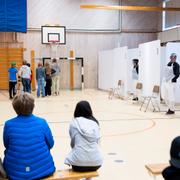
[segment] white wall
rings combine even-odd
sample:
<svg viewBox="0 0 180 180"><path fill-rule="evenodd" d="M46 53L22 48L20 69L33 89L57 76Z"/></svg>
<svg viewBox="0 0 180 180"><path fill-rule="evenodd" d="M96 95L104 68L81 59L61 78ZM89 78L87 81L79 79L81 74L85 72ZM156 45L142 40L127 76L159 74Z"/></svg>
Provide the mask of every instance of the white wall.
<svg viewBox="0 0 180 180"><path fill-rule="evenodd" d="M143 86L143 94L144 96L148 96L152 95L152 90L154 85L160 85L160 61L161 57L160 50L160 40L156 40L158 41L154 41L142 44L139 45L139 67L139 81L142 82Z"/></svg>
<svg viewBox="0 0 180 180"><path fill-rule="evenodd" d="M98 67L98 88L104 90L110 90L114 85L114 55L113 50L106 50L108 51L103 51L99 52Z"/></svg>
<svg viewBox="0 0 180 180"><path fill-rule="evenodd" d="M57 24L65 26L69 29L118 29L119 21L119 12L117 11L96 10L90 9L81 9L80 6L82 4L86 4L91 2L87 0L29 0L27 1L28 13L28 28L39 28L43 25L48 24L50 25ZM109 4L109 0L92 0L94 1L90 3L99 4L103 4L105 5ZM119 5L119 0L111 0L111 5Z"/></svg>

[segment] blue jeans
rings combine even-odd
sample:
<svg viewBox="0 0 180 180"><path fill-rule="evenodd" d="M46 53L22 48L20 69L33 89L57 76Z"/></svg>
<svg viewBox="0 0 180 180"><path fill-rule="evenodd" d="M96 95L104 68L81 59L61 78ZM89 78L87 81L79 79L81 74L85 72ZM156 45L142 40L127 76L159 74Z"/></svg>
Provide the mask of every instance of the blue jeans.
<svg viewBox="0 0 180 180"><path fill-rule="evenodd" d="M37 80L38 85L37 94L38 98L40 96L40 92L42 92L42 95L44 98L45 94L45 82L44 78L41 78Z"/></svg>
<svg viewBox="0 0 180 180"><path fill-rule="evenodd" d="M26 92L31 93L30 83L30 79L24 78L22 78L23 91Z"/></svg>

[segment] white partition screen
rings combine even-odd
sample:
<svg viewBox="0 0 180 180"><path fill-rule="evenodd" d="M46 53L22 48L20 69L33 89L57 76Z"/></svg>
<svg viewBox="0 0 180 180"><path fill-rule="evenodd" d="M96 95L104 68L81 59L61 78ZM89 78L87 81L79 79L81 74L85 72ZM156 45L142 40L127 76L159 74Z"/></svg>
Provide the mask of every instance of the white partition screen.
<svg viewBox="0 0 180 180"><path fill-rule="evenodd" d="M170 61L170 57L171 53L176 53L177 55L177 61L180 65L180 43L167 43L166 48L166 61L165 59L166 64ZM175 88L175 97L176 103L180 103L180 92L179 94L180 90L180 78L178 78Z"/></svg>
<svg viewBox="0 0 180 180"><path fill-rule="evenodd" d="M113 66L114 68L114 60L113 55L114 57L113 50L109 50L107 51L103 51L99 52L98 69L98 88L104 90L108 90L113 87L114 72L112 71L114 71Z"/></svg>
<svg viewBox="0 0 180 180"><path fill-rule="evenodd" d="M154 85L160 85L160 61L161 57L160 48L160 40L156 40L158 41L154 41L142 44L139 45L139 81L142 82L143 86L143 94L144 96L148 96L152 95L152 90Z"/></svg>
<svg viewBox="0 0 180 180"><path fill-rule="evenodd" d="M101 51L99 54L98 75L99 73L98 80L98 88L104 90L108 90L111 88L117 87L118 83L118 80L122 80L124 83L124 94L122 95L126 96L127 90L127 74L129 73L127 70L127 61L128 63L127 56L127 47L120 47L112 50L105 51Z"/></svg>

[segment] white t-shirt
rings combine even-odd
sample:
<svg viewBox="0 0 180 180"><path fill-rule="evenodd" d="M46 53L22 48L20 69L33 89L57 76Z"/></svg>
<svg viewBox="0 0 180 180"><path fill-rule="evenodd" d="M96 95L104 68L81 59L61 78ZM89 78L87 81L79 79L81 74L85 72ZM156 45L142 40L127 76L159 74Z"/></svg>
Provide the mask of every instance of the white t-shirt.
<svg viewBox="0 0 180 180"><path fill-rule="evenodd" d="M19 71L19 75L23 78L30 79L31 73L30 67L29 67L26 65L22 65Z"/></svg>

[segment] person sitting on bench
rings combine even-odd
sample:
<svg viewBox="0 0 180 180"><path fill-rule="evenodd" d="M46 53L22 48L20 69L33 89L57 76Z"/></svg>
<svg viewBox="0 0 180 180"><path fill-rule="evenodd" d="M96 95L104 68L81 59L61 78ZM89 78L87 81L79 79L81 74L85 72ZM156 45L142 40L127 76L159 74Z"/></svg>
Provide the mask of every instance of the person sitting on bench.
<svg viewBox="0 0 180 180"><path fill-rule="evenodd" d="M172 142L170 152L170 166L164 169L162 173L163 176L165 180L180 180L180 136L176 137Z"/></svg>
<svg viewBox="0 0 180 180"><path fill-rule="evenodd" d="M69 133L70 133L71 143L72 150L66 158L65 160L65 164L71 165L73 170L78 172L95 171L101 167L103 160L98 144L100 139L99 122L94 118L90 105L87 101L80 101L76 106L74 113L74 118L70 124Z"/></svg>
<svg viewBox="0 0 180 180"><path fill-rule="evenodd" d="M18 116L5 122L3 137L5 149L4 168L6 172L9 179L14 180L25 180L25 179L29 180L40 179L47 176L51 175L55 172L55 168L54 164L53 159L50 153L50 149L53 147L54 143L53 137L50 128L45 120L32 114L34 107L34 99L32 95L28 93L22 93L16 95L13 100L12 103L14 109Z"/></svg>

